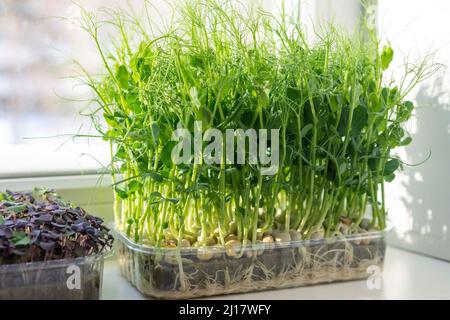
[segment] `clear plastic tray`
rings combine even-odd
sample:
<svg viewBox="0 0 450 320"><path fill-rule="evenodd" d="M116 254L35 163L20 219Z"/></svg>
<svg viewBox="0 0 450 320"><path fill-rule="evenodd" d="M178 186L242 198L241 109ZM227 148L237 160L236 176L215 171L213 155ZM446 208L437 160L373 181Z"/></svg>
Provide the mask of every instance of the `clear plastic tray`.
<svg viewBox="0 0 450 320"><path fill-rule="evenodd" d="M165 249L149 247L136 244L120 233L116 234L116 245L121 272L141 293L157 298L168 299L183 299L217 295L304 286L330 282L363 279L369 277L368 268L374 265L382 269L385 256L386 244L384 231L315 240L305 240L271 244L261 244L244 247L208 247L206 254L203 248L179 249L175 248Z"/></svg>
<svg viewBox="0 0 450 320"><path fill-rule="evenodd" d="M107 253L73 259L57 260L51 260L43 262L36 262L21 264L13 264L0 266L0 299L16 300L14 299L33 300L97 300L101 298L104 258Z"/></svg>

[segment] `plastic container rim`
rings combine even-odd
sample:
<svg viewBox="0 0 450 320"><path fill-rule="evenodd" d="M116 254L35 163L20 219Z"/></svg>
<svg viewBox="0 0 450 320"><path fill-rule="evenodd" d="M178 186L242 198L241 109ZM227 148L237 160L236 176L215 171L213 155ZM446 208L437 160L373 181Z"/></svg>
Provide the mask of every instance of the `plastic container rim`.
<svg viewBox="0 0 450 320"><path fill-rule="evenodd" d="M385 237L386 233L390 231L391 227L389 226L383 230L368 231L364 233L357 233L349 235L344 235L318 239L299 240L283 242L279 242L268 244L263 243L251 244L244 247L243 245L229 246L217 245L213 246L181 248L177 247L171 248L163 248L138 244L133 241L120 231L114 228L112 231L115 237L116 241L119 241L126 245L131 250L150 255L160 254L167 255L196 255L198 251L206 249L215 251L215 253L224 253L231 248L242 248L240 250L252 251L288 248L296 248L305 246L316 245L323 243L326 244L348 241L355 241L365 239L379 239Z"/></svg>
<svg viewBox="0 0 450 320"><path fill-rule="evenodd" d="M59 259L43 261L36 261L24 263L6 264L0 265L0 273L10 272L12 268L19 268L24 269L30 271L40 268L44 267L45 269L56 268L66 265L76 264L84 262L91 259L93 260L102 259L106 259L112 256L114 253L113 249L109 249L109 250L95 254L74 258L63 259Z"/></svg>

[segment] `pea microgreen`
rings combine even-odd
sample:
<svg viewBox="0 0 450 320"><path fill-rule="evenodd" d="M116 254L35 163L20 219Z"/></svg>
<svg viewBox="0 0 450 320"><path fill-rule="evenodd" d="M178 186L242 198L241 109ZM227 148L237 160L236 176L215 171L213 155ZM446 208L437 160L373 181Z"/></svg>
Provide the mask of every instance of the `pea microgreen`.
<svg viewBox="0 0 450 320"><path fill-rule="evenodd" d="M286 232L295 229L304 239L321 230L328 236L339 233L342 217L353 220L350 232L357 232L369 206L371 211L369 228L384 229L386 225L384 183L393 180L402 163L392 152L395 148L412 142L404 125L411 117L415 105L405 97L415 85L437 71L428 56L419 64L406 66L404 80L399 84L383 81L383 74L393 60L394 52L390 46L381 47L374 31L364 30L351 35L329 24L313 43L308 41L304 25L288 17L285 11L278 15L260 10L249 15L230 1L195 0L176 7L177 17L161 36L146 30L147 18L136 18L121 10L107 10L94 14L83 10L82 27L93 37L106 73L99 77L87 73L84 80L95 92L95 102L101 107L89 117L103 138L111 144L111 167L114 181L116 225L119 229L138 242L159 246L186 239L193 245L224 244L226 235L233 234L244 244L261 240L263 234L275 230ZM172 132L180 125L193 131L195 121L200 121L205 128L232 129L280 129L280 168L274 176L263 176L257 164L174 164L170 157ZM120 36L113 38L114 50L106 50L99 33L105 24L116 28ZM106 122L106 127L97 120L102 116Z"/></svg>

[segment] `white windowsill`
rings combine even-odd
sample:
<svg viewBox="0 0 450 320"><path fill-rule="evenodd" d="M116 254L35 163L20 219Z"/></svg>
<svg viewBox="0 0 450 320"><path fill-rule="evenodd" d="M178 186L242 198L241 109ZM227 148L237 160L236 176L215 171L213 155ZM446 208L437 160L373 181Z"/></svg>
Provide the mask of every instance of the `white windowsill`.
<svg viewBox="0 0 450 320"><path fill-rule="evenodd" d="M90 175L74 175L52 176L44 177L22 178L18 178L0 179L0 190L25 191L31 190L35 187L43 187L57 190L73 190L82 189L105 188L111 186L111 179L110 175L105 175L94 174Z"/></svg>

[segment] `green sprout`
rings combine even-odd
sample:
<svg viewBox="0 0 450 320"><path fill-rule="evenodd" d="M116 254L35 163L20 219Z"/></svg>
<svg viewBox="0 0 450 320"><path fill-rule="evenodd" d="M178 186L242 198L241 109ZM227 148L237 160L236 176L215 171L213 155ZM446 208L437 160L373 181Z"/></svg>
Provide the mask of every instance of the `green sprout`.
<svg viewBox="0 0 450 320"><path fill-rule="evenodd" d="M266 234L278 235L284 241L313 238L385 229L387 212L384 194L384 184L393 180L404 163L392 153L395 148L412 142L404 126L412 116L415 105L405 97L413 87L437 71L429 55L421 64L405 67L405 83L383 82L383 74L393 59L393 49L388 46L382 47L373 31L364 30L351 36L329 24L313 43L307 40L305 27L282 12L279 16L260 10L250 14L239 9L231 1L195 0L176 7L177 17L161 36L148 31L151 22L120 10L106 9L96 14L83 10L82 27L93 37L106 73L99 77L86 73L83 81L93 89L98 109L89 115L101 136L110 143L112 160L110 166L114 181L116 227L136 242L152 246L171 247L221 245L234 241L246 245L263 241ZM280 167L275 175L262 175L259 164L229 164L225 160L218 164L197 163L176 165L170 156L176 143L171 139L173 131L181 125L193 132L195 121L201 121L204 129L216 128L224 132L228 129L280 129ZM114 50L106 50L102 45L99 33L103 26L115 28ZM363 231L360 227L367 214L369 218ZM350 228L344 230L343 225L349 221Z"/></svg>

